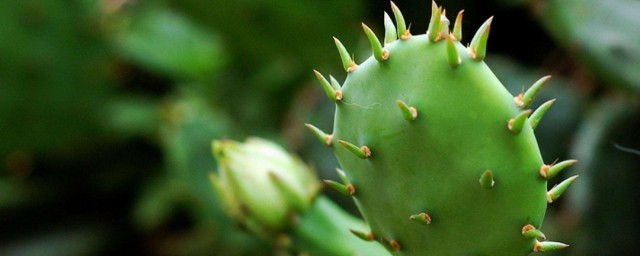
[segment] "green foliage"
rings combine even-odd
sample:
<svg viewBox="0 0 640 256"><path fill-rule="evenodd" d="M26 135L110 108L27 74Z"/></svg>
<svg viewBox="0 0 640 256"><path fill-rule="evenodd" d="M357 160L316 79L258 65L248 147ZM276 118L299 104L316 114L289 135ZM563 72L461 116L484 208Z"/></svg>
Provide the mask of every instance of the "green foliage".
<svg viewBox="0 0 640 256"><path fill-rule="evenodd" d="M87 22L82 14L84 6L77 3L66 3L51 1L6 1L0 9L0 53L0 118L2 125L0 125L0 156L20 150L30 153L37 153L63 149L72 145L82 144L84 140L95 136L100 130L98 113L108 94L107 72L109 57L106 46L100 39L100 35L91 29L92 21Z"/></svg>
<svg viewBox="0 0 640 256"><path fill-rule="evenodd" d="M640 67L640 27L633 25L640 23L640 18L637 14L640 5L637 1L621 0L552 0L545 3L539 8L538 13L541 21L562 46L573 54L610 86L616 86L636 92L640 92L640 73L636 72Z"/></svg>
<svg viewBox="0 0 640 256"><path fill-rule="evenodd" d="M214 71L218 70L225 60L220 41L217 37L200 28L181 15L166 8L152 6L146 10L139 11L132 17L127 16L122 18L112 17L114 23L112 29L117 30L111 38L118 53L157 72L178 78L187 79L205 79L209 76L212 76Z"/></svg>

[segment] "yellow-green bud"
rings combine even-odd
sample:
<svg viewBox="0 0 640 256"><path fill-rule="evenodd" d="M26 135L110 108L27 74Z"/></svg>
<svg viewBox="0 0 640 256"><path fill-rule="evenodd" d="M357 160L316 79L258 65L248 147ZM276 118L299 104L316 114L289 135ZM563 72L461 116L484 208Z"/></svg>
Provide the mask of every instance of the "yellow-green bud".
<svg viewBox="0 0 640 256"><path fill-rule="evenodd" d="M271 233L285 228L289 222L290 214L305 211L310 205L320 186L315 173L299 159L291 155L277 144L263 139L255 138L249 138L243 143L230 140L213 141L213 153L218 163L219 171L217 175L212 174L211 179L229 214L255 232L262 233Z"/></svg>

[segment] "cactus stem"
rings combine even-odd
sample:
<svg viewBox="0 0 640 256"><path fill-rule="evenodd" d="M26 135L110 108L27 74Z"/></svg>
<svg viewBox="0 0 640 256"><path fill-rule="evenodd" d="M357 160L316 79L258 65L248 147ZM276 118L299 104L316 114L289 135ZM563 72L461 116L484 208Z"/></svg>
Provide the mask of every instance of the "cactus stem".
<svg viewBox="0 0 640 256"><path fill-rule="evenodd" d="M494 187L495 183L494 179L493 178L493 174L491 170L486 170L481 176L479 180L479 182L483 188L490 188Z"/></svg>
<svg viewBox="0 0 640 256"><path fill-rule="evenodd" d="M540 230L536 229L533 225L530 224L526 224L522 229L522 235L526 237L527 238L535 238L539 239L546 240L546 236Z"/></svg>
<svg viewBox="0 0 640 256"><path fill-rule="evenodd" d="M431 223L431 217L426 213L422 212L417 214L411 215L409 219L423 225L427 225Z"/></svg>
<svg viewBox="0 0 640 256"><path fill-rule="evenodd" d="M447 53L449 65L453 68L457 68L461 63L461 59L460 58L452 37L453 36L448 36L447 39Z"/></svg>
<svg viewBox="0 0 640 256"><path fill-rule="evenodd" d="M569 245L562 243L558 242L546 241L543 242L537 241L536 242L533 248L533 252L543 252L559 250L559 249L563 249L569 246Z"/></svg>
<svg viewBox="0 0 640 256"><path fill-rule="evenodd" d="M396 39L397 41L397 31L395 26L392 21L387 12L384 12L384 19L385 35L384 42L385 46L388 44L393 43Z"/></svg>
<svg viewBox="0 0 640 256"><path fill-rule="evenodd" d="M436 1L432 1L432 11L427 33L428 37L431 42L436 42L438 39L440 33L442 22L441 18L442 12L442 8L439 8L435 2Z"/></svg>
<svg viewBox="0 0 640 256"><path fill-rule="evenodd" d="M411 36L410 32L407 29L404 18L400 10L395 4L392 0L391 3L390 1L392 11L394 14L397 26L397 35L399 39L405 40L409 39Z"/></svg>
<svg viewBox="0 0 640 256"><path fill-rule="evenodd" d="M375 235L372 233L366 233L352 229L349 229L351 233L355 235L359 238L365 241L371 241L375 240Z"/></svg>
<svg viewBox="0 0 640 256"><path fill-rule="evenodd" d="M349 73L353 72L357 68L357 64L354 62L352 57L351 57L346 49L342 43L335 37L334 36L334 40L339 52L340 57L343 64L344 69Z"/></svg>
<svg viewBox="0 0 640 256"><path fill-rule="evenodd" d="M328 185L330 187L344 195L348 196L352 196L356 193L355 187L351 184L344 185L344 184L331 180L324 180L324 183Z"/></svg>
<svg viewBox="0 0 640 256"><path fill-rule="evenodd" d="M490 33L490 26L493 19L493 16L483 23L474 36L470 44L470 51L471 57L477 61L481 61L485 59L487 46L489 31Z"/></svg>
<svg viewBox="0 0 640 256"><path fill-rule="evenodd" d="M389 55L388 51L382 48L382 46L380 42L375 34L366 24L362 23L362 26L365 33L371 45L373 53L374 56L377 61L381 62L388 59Z"/></svg>
<svg viewBox="0 0 640 256"><path fill-rule="evenodd" d="M318 128L311 124L306 123L305 126L321 141L324 145L328 146L332 146L333 138L334 137L330 134L327 134Z"/></svg>
<svg viewBox="0 0 640 256"><path fill-rule="evenodd" d="M571 166L578 162L576 161L578 160L566 160L556 164L554 163L553 163L549 165L543 165L540 169L540 175L547 180L549 180L553 178L560 172L566 168Z"/></svg>
<svg viewBox="0 0 640 256"><path fill-rule="evenodd" d="M523 109L528 108L531 103L535 97L541 89L547 82L547 81L551 79L552 76L548 75L541 78L534 83L526 92L522 93L521 92L518 96L514 97L514 101L518 107L522 108Z"/></svg>
<svg viewBox="0 0 640 256"><path fill-rule="evenodd" d="M576 175L569 178L568 178L559 184L555 185L552 189L547 192L547 199L548 203L551 203L558 199L568 188L579 176L580 175Z"/></svg>
<svg viewBox="0 0 640 256"><path fill-rule="evenodd" d="M371 153L370 148L366 146L358 147L350 143L343 140L338 140L339 144L343 146L352 153L358 157L363 159L371 157Z"/></svg>
<svg viewBox="0 0 640 256"><path fill-rule="evenodd" d="M526 110L521 112L516 116L508 121L508 129L514 133L516 134L520 133L523 128L528 115L531 114L531 110Z"/></svg>
<svg viewBox="0 0 640 256"><path fill-rule="evenodd" d="M544 103L537 108L531 115L529 119L530 121L530 126L534 129L536 128L540 121L546 113L555 102L557 100L553 99Z"/></svg>
<svg viewBox="0 0 640 256"><path fill-rule="evenodd" d="M462 40L462 22L464 10L460 10L457 16L454 24L453 35L455 39L455 40L460 41Z"/></svg>
<svg viewBox="0 0 640 256"><path fill-rule="evenodd" d="M405 120L410 121L412 121L416 119L418 115L418 114L417 110L413 107L409 107L406 103L401 100L397 100L396 102L398 107L399 107Z"/></svg>

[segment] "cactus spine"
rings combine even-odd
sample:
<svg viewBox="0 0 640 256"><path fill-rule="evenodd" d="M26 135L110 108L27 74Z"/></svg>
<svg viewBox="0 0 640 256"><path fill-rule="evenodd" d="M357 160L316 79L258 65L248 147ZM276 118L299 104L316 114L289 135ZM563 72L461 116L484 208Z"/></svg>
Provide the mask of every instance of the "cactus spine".
<svg viewBox="0 0 640 256"><path fill-rule="evenodd" d="M332 148L345 171L343 183L330 182L331 186L353 198L371 228L372 234L354 233L365 240L376 240L396 255L526 255L532 252L556 250L568 246L562 243L548 241L540 230L547 204L557 199L578 176L573 176L547 192L547 180L576 161L571 160L549 165L543 163L533 130L554 101L546 102L540 110L533 112L527 108L537 93L550 77L541 78L526 92L515 97L510 95L484 62L492 17L481 26L467 48L461 42L462 11L458 13L452 32L445 11L434 2L428 31L423 35L411 35L397 5L390 3L396 22L396 27L385 12L385 36L383 49L368 26L363 27L373 49L373 56L357 65L339 40L335 39L344 67L348 74L343 86L330 87L345 97L338 101L324 78L316 73L329 97L337 105L333 133L329 135L310 125L311 129L321 141Z"/></svg>

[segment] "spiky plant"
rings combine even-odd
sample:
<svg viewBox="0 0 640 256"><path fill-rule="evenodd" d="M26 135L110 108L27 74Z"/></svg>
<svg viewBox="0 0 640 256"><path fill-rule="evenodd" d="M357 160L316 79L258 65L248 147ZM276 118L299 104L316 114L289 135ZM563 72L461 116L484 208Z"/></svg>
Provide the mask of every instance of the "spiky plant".
<svg viewBox="0 0 640 256"><path fill-rule="evenodd" d="M534 129L555 100L550 100L533 112L529 108L534 97L550 77L546 76L536 82L525 92L514 97L504 87L484 61L492 17L483 23L467 47L462 44L462 10L458 13L452 31L444 10L434 2L428 30L424 35L412 35L396 5L390 3L396 23L385 13L385 36L383 45L366 25L362 25L373 49L373 56L358 65L339 40L334 39L348 77L342 85L332 77L328 81L319 71L315 73L328 96L336 105L333 134L326 133L312 125L306 125L325 145L332 147L345 173L342 183L328 182L340 191L349 191L371 229L371 233L358 233L362 238L379 242L396 255L526 255L532 252L555 250L566 247L563 243L548 241L540 230L548 203L555 201L578 177L573 176L547 191L547 181L577 161L571 160L544 165L534 134Z"/></svg>

